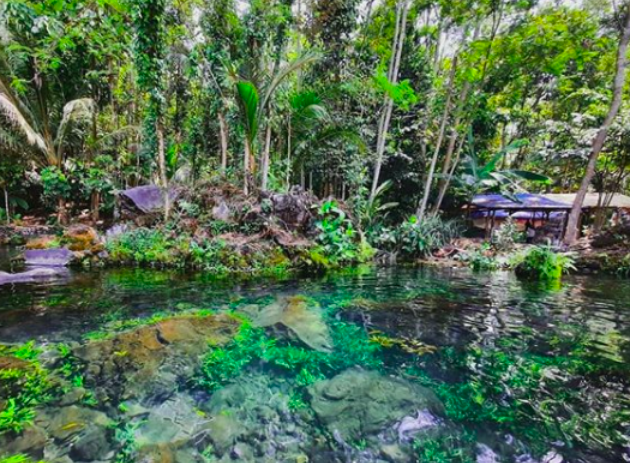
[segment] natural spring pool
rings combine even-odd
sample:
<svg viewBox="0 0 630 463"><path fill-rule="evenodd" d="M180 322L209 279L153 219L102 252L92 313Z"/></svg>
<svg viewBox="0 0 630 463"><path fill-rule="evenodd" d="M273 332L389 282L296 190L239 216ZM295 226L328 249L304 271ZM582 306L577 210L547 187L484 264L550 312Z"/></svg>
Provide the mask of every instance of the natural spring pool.
<svg viewBox="0 0 630 463"><path fill-rule="evenodd" d="M0 353L0 430L0 461L19 454L48 462L416 462L576 462L609 463L630 461L630 281L603 277L569 277L557 286L521 282L508 272L476 273L463 269L407 268L365 268L319 277L279 280L216 280L206 275L143 269L74 271L54 282L0 287L0 343L7 345Z"/></svg>

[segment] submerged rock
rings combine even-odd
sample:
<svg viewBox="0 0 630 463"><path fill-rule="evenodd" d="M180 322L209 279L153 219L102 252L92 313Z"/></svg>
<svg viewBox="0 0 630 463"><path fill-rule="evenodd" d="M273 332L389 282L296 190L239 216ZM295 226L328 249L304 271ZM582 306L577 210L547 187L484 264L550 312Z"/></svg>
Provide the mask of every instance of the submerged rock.
<svg viewBox="0 0 630 463"><path fill-rule="evenodd" d="M329 330L324 320L321 308L313 304L309 304L305 298L298 296L285 297L278 297L274 302L264 307L254 306L248 306L242 309L252 320L255 327L277 327L287 329L290 336L297 338L313 350L324 352L330 352L333 347Z"/></svg>
<svg viewBox="0 0 630 463"><path fill-rule="evenodd" d="M73 406L58 408L42 414L37 420L37 424L44 428L49 436L59 445L66 445L70 442L70 457L77 461L97 461L107 456L113 449L112 441L113 435L113 422L105 413L74 405Z"/></svg>
<svg viewBox="0 0 630 463"><path fill-rule="evenodd" d="M26 283L48 279L60 278L68 275L67 269L43 268L36 268L23 272L13 274L4 272L0 272L0 286L5 284Z"/></svg>
<svg viewBox="0 0 630 463"><path fill-rule="evenodd" d="M347 443L381 432L407 416L419 410L426 410L432 413L441 413L442 408L437 398L430 390L398 378L387 377L375 372L364 371L359 369L350 369L328 380L317 382L308 388L311 406L317 417L328 429L332 433L337 433Z"/></svg>
<svg viewBox="0 0 630 463"><path fill-rule="evenodd" d="M145 455L145 461L170 461L165 459L167 455L174 455L179 451L185 448L205 447L209 442L208 437L210 433L210 420L203 415L198 413L191 399L184 394L178 394L150 410L146 417L137 428L134 433L134 438L141 454ZM149 455L153 455L153 459L148 459ZM176 459L172 461L180 461Z"/></svg>
<svg viewBox="0 0 630 463"><path fill-rule="evenodd" d="M202 317L188 316L176 317L100 340L89 341L75 350L74 355L85 364L87 384L108 398L116 398L122 400L137 398L162 402L175 393L178 380L192 376L202 354L206 352L208 345L221 345L229 341L238 329L240 322L230 315L212 315Z"/></svg>

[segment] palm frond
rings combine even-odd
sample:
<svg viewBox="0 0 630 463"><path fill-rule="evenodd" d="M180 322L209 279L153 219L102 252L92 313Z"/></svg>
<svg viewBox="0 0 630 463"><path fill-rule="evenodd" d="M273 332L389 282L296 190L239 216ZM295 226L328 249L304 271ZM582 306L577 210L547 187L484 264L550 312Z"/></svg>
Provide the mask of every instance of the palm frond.
<svg viewBox="0 0 630 463"><path fill-rule="evenodd" d="M33 146L45 153L47 150L46 144L44 139L32 126L8 94L0 91L0 113L2 113L11 125L18 130L26 139L29 145Z"/></svg>
<svg viewBox="0 0 630 463"><path fill-rule="evenodd" d="M318 61L322 57L318 52L308 51L278 70L278 72L273 76L267 87L263 98L260 107L265 108L271 99L273 94L277 88L289 75L305 65Z"/></svg>
<svg viewBox="0 0 630 463"><path fill-rule="evenodd" d="M241 81L236 84L237 90L237 94L239 99L245 116L245 120L247 127L248 136L251 143L256 137L258 126L258 120L259 98L258 92L255 85L251 82L247 81Z"/></svg>

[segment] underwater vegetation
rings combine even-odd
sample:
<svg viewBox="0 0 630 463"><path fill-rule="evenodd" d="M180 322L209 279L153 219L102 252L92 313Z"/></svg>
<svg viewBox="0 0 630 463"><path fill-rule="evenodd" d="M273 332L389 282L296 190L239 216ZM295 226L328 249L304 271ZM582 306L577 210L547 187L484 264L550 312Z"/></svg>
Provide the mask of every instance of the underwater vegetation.
<svg viewBox="0 0 630 463"><path fill-rule="evenodd" d="M597 392L602 384L614 384L627 367L616 362L604 362L591 356L590 349L592 339L564 325L558 331L543 338L551 348L550 352L538 354L533 346L541 339L499 338L493 346L475 346L462 350L447 347L432 355L424 366L413 366L407 372L422 384L434 390L445 406L447 418L462 424L485 423L521 439L536 456L543 456L554 442L562 443L568 452L581 448L596 448L605 453L628 444L623 428L630 418L627 398L622 391L627 385L620 383L604 396ZM428 371L437 371L431 376Z"/></svg>
<svg viewBox="0 0 630 463"><path fill-rule="evenodd" d="M53 386L49 378L48 373L42 366L38 359L41 351L35 347L33 341L19 346L0 346L0 435L6 433L19 433L35 419L35 407L47 402L52 398Z"/></svg>
<svg viewBox="0 0 630 463"><path fill-rule="evenodd" d="M244 319L237 334L231 342L223 347L211 349L203 360L197 384L210 391L217 390L240 375L245 367L254 362L263 362L280 373L290 376L298 387L308 386L318 380L324 379L352 366L360 365L366 368L376 369L384 367L380 355L381 347L377 343L371 342L363 328L349 323L334 321L329 324L334 348L331 352L321 352L304 347L288 340L274 338L266 334L263 329L253 327L250 322Z"/></svg>

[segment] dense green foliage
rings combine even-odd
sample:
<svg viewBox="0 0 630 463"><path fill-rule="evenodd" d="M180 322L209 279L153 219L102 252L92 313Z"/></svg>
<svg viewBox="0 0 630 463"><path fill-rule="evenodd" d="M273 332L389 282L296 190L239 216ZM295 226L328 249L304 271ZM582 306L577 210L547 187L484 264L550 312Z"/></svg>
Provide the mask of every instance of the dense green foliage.
<svg viewBox="0 0 630 463"><path fill-rule="evenodd" d="M390 242L390 248L415 256L428 253L423 235L434 235L430 222L441 209L452 211L477 193L548 189L574 191L583 177L593 131L601 126L612 99L611 85L626 6L604 0L580 4L471 0L454 5L446 1L371 2L318 0L313 2L206 0L191 3L168 0L117 1L111 0L7 0L0 9L0 143L4 154L0 166L3 219L19 218L29 208L60 209L57 220L64 220L67 205L74 214L89 207L93 218L112 213L112 191L150 182L196 186L216 174L254 194L258 188L285 192L296 183L322 197L345 201L358 220L340 234L327 227L322 246L335 249L333 260L356 260L365 249L353 250L344 244L352 233L365 234L371 244ZM610 127L592 190L626 191L628 151L625 108ZM392 232L401 222L409 234L392 242ZM412 227L404 219L416 213L420 226ZM336 227L326 216L320 225Z"/></svg>

